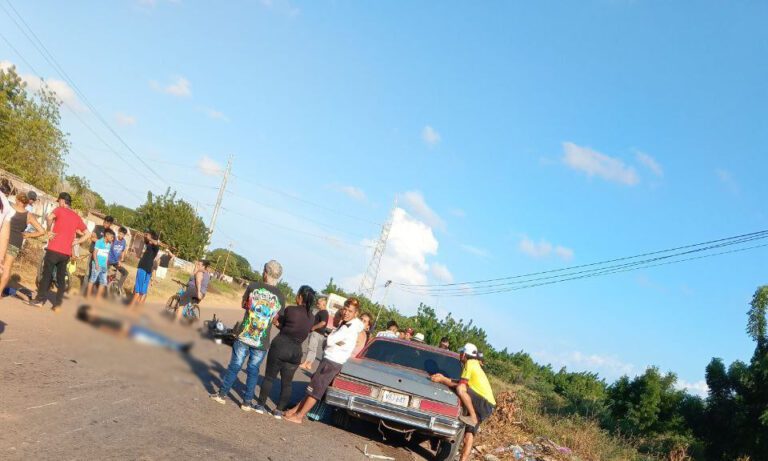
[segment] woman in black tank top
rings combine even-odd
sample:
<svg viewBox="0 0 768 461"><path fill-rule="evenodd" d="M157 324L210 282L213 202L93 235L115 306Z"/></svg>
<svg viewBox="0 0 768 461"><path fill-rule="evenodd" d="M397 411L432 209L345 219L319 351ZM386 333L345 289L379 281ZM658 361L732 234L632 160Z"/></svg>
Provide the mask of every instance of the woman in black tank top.
<svg viewBox="0 0 768 461"><path fill-rule="evenodd" d="M280 331L271 343L268 353L264 379L262 383L258 399L254 408L258 412L264 412L264 406L270 394L274 380L279 372L281 381L281 392L273 413L276 418L282 418L283 412L287 409L291 395L293 378L302 358L302 344L307 338L314 323L314 315L310 312L315 300L316 293L311 287L304 285L298 291L296 297L296 305L286 307L278 313L275 322Z"/></svg>
<svg viewBox="0 0 768 461"><path fill-rule="evenodd" d="M12 266L20 251L25 238L32 238L44 235L46 232L34 216L28 212L25 208L29 203L29 199L26 193L18 193L15 202L12 206L14 213L8 220L9 232L8 249L2 264L2 274L0 274L0 293L2 293L6 286L10 277ZM34 226L35 232L26 233L25 231L28 225Z"/></svg>

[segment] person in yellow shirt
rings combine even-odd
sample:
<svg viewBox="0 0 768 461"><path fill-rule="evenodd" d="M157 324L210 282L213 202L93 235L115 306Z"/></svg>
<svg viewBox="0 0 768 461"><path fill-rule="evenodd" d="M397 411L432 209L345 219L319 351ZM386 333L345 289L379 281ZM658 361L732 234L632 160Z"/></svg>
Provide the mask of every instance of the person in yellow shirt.
<svg viewBox="0 0 768 461"><path fill-rule="evenodd" d="M463 366L462 375L457 383L439 373L431 376L432 381L443 384L450 388L454 389L468 414L460 416L460 420L466 424L461 457L461 461L465 461L469 459L477 431L481 423L489 418L495 408L496 403L490 383L480 363L480 354L475 344L467 343L459 351Z"/></svg>

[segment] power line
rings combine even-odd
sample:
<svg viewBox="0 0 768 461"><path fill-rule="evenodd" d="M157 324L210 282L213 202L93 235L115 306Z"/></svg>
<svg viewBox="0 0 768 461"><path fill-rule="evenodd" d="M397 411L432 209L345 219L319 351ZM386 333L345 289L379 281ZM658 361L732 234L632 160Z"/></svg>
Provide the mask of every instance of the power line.
<svg viewBox="0 0 768 461"><path fill-rule="evenodd" d="M237 194L228 190L227 193L233 196L250 202L260 206L266 208L298 218L315 224L333 231L346 234L357 238L366 239L370 237L350 232L330 226L323 222L279 208L265 204L255 200L252 198Z"/></svg>
<svg viewBox="0 0 768 461"><path fill-rule="evenodd" d="M72 107L67 101L60 99L61 102L80 123L99 141L107 147L109 151L117 156L120 160L124 161L123 156L115 149L84 120L75 108ZM22 61L27 65L34 74L41 75L37 70L18 50L0 31L0 37ZM133 163L129 162L125 162L139 175L143 175L143 173L137 169Z"/></svg>
<svg viewBox="0 0 768 461"><path fill-rule="evenodd" d="M305 199L294 194L248 180L248 186L255 186L263 189L292 199L318 208L347 218L356 220L380 227L382 224L377 222L328 207L324 205ZM238 175L232 174L232 177L239 179Z"/></svg>
<svg viewBox="0 0 768 461"><path fill-rule="evenodd" d="M549 271L521 275L490 280L500 280L519 279L505 283L478 285L473 282L436 285L429 287L413 285L399 284L400 290L413 294L453 297L464 296L473 296L506 292L580 279L625 272L700 259L765 247L768 243L684 258L682 256L709 251L714 249L738 245L761 240L768 238L768 231L762 231L753 233L721 239L633 256ZM671 252L675 253L620 264L606 265L613 262L626 261L652 255L658 255ZM562 274L533 278L538 275L551 274L556 272L563 272ZM592 269L577 271L572 270L586 267L593 267Z"/></svg>
<svg viewBox="0 0 768 461"><path fill-rule="evenodd" d="M104 118L101 114L90 102L84 93L62 67L29 25L15 8L10 0L7 0L7 4L14 12L24 25L30 34L28 34L25 30L1 3L0 6L3 10L27 38L50 65L54 67L59 73L72 87L78 95L97 118L138 161L145 167L163 184L165 180L138 154L131 147L111 126Z"/></svg>
<svg viewBox="0 0 768 461"><path fill-rule="evenodd" d="M480 292L472 292L471 288L460 294L446 295L438 295L448 297L459 297L476 296L514 291L575 280L588 278L605 275L609 275L637 270L662 266L691 261L740 252L761 248L768 247L768 243L714 253L655 264L651 264L640 267L608 271L584 275L552 281L519 286L511 288ZM402 290L412 294L422 294L419 293Z"/></svg>
<svg viewBox="0 0 768 461"><path fill-rule="evenodd" d="M653 251L640 254L585 264L550 270L531 273L488 279L463 282L457 282L441 284L410 284L398 282L392 282L396 285L407 287L422 287L429 288L438 287L463 286L523 278L540 275L561 272L607 264L628 260L688 249L701 246L714 244L726 241L763 235L768 236L768 230L764 230L745 234L692 244L661 250Z"/></svg>
<svg viewBox="0 0 768 461"><path fill-rule="evenodd" d="M232 210L225 207L220 207L223 211L243 217L253 221L290 231L318 238L332 243L336 242L351 246L358 246L366 248L371 248L370 246L349 242L332 236L319 234L303 230L290 227L256 218L253 214L247 214Z"/></svg>

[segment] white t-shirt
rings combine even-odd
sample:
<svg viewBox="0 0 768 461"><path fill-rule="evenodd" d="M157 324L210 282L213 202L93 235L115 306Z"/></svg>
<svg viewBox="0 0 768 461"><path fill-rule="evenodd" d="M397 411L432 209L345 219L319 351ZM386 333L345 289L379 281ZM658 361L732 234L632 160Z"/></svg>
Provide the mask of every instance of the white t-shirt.
<svg viewBox="0 0 768 461"><path fill-rule="evenodd" d="M15 214L15 211L5 195L0 192L0 201L2 204L2 211L0 211L0 227Z"/></svg>
<svg viewBox="0 0 768 461"><path fill-rule="evenodd" d="M351 356L355 348L359 333L364 330L364 325L359 319L355 318L347 324L343 325L337 329L327 337L326 347L324 351L324 357L332 362L343 365Z"/></svg>

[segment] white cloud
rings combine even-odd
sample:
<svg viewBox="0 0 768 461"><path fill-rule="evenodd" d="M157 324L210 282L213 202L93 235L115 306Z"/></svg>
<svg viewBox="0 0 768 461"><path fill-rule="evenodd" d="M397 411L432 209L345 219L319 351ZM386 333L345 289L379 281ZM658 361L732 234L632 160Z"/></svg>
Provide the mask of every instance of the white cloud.
<svg viewBox="0 0 768 461"><path fill-rule="evenodd" d="M361 189L354 186L349 185L347 186L342 186L338 187L338 190L346 195L351 198L358 201L364 202L367 198L365 192Z"/></svg>
<svg viewBox="0 0 768 461"><path fill-rule="evenodd" d="M441 139L441 135L434 128L427 124L422 130L421 136L423 141L430 147L433 147L440 143Z"/></svg>
<svg viewBox="0 0 768 461"><path fill-rule="evenodd" d="M466 217L466 213L463 209L457 208L452 208L450 211L451 214L456 217L460 218L464 218Z"/></svg>
<svg viewBox="0 0 768 461"><path fill-rule="evenodd" d="M121 113L116 113L115 118L116 122L121 126L132 126L136 125L136 117Z"/></svg>
<svg viewBox="0 0 768 461"><path fill-rule="evenodd" d="M453 280L453 276L449 270L445 265L438 263L431 263L431 270L432 274L440 283L452 283L454 279Z"/></svg>
<svg viewBox="0 0 768 461"><path fill-rule="evenodd" d="M215 120L223 120L221 121L229 122L229 118L222 112L211 108L206 108L205 111L208 117Z"/></svg>
<svg viewBox="0 0 768 461"><path fill-rule="evenodd" d="M178 97L187 97L191 96L191 82L184 77L180 76L175 79L175 81L165 86L156 81L150 81L150 86L155 90Z"/></svg>
<svg viewBox="0 0 768 461"><path fill-rule="evenodd" d="M646 153L642 152L636 152L636 160L647 168L655 175L661 178L664 174L663 168L661 166L653 157Z"/></svg>
<svg viewBox="0 0 768 461"><path fill-rule="evenodd" d="M460 244L460 248L465 252L475 256L482 257L484 258L489 256L489 252L482 248L467 244Z"/></svg>
<svg viewBox="0 0 768 461"><path fill-rule="evenodd" d="M574 253L572 249L558 245L558 246L555 247L555 254L563 260L568 261L572 259L573 259Z"/></svg>
<svg viewBox="0 0 768 461"><path fill-rule="evenodd" d="M212 159L207 156L203 156L198 160L197 167L199 171L208 176L219 176L223 173L223 169L221 165Z"/></svg>
<svg viewBox="0 0 768 461"><path fill-rule="evenodd" d="M550 256L553 254L565 261L573 260L574 252L572 249L559 245L554 245L545 239L541 239L537 242L527 236L523 236L518 245L518 249L525 254L534 258L539 259L545 258Z"/></svg>
<svg viewBox="0 0 768 461"><path fill-rule="evenodd" d="M570 142L564 142L563 145L564 154L562 158L562 162L571 168L586 173L589 177L596 176L606 180L632 186L639 183L639 178L634 168L627 166L624 162L617 158L611 157L586 147L582 147Z"/></svg>
<svg viewBox="0 0 768 461"><path fill-rule="evenodd" d="M435 229L445 230L445 221L433 210L427 204L421 192L417 191L408 191L401 195L401 199L408 210L427 224Z"/></svg>
<svg viewBox="0 0 768 461"><path fill-rule="evenodd" d="M587 354L577 351L557 353L552 353L548 351L541 351L530 354L538 361L552 364L554 368L566 367L572 371L589 371L598 373L600 376L610 380L614 380L624 375L634 375L638 369L632 364L621 361L617 356L613 355Z"/></svg>
<svg viewBox="0 0 768 461"><path fill-rule="evenodd" d="M439 245L431 227L427 224L411 216L402 208L398 207L394 209L393 222L388 241L387 247L381 261L380 275L384 278L411 284L424 284L428 281L427 276L429 269L427 257L431 255L436 255Z"/></svg>
<svg viewBox="0 0 768 461"><path fill-rule="evenodd" d="M724 185L729 192L733 194L737 194L740 190L739 185L730 171L725 169L716 169L715 173L720 182Z"/></svg>
<svg viewBox="0 0 768 461"><path fill-rule="evenodd" d="M19 74L19 76L26 84L28 89L32 91L38 91L45 86L50 90L54 92L58 100L68 106L72 109L79 112L87 112L87 109L78 98L75 92L66 82L54 78L42 79L41 77L31 74ZM6 59L0 62L0 70L7 70L16 65Z"/></svg>
<svg viewBox="0 0 768 461"><path fill-rule="evenodd" d="M675 385L676 388L682 390L687 390L689 393L703 397L705 397L708 395L709 389L707 384L705 380L701 380L696 382L689 382L685 380L678 379Z"/></svg>
<svg viewBox="0 0 768 461"><path fill-rule="evenodd" d="M404 208L396 207L393 213L393 221L388 240L387 246L382 256L378 278L380 286L385 280L411 284L428 284L430 274L434 277L445 276L450 273L446 267L434 269L428 261L429 257L436 255L439 245L432 228L424 222L411 215ZM409 311L414 308L422 297L417 295L409 294L401 290L389 289L387 300L387 304L394 304L401 307L405 311ZM342 279L341 285L352 291L357 290L363 275L359 273ZM383 296L384 290L378 289L374 294L374 299L379 299ZM372 247L377 242L373 239L361 242ZM365 258L366 263L374 250L370 248Z"/></svg>

